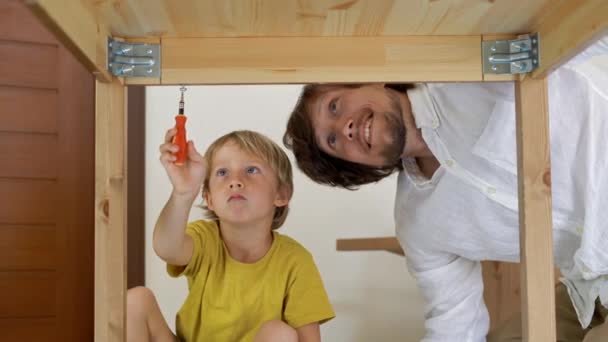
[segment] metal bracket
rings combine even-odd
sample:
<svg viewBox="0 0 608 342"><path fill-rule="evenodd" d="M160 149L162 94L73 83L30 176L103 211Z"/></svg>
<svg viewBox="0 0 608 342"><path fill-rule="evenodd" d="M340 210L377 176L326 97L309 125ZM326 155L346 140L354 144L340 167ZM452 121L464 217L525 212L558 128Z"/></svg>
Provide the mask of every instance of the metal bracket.
<svg viewBox="0 0 608 342"><path fill-rule="evenodd" d="M538 67L540 62L539 47L539 38L537 33L520 36L516 39L510 40L482 41L483 74L517 74L530 72Z"/></svg>
<svg viewBox="0 0 608 342"><path fill-rule="evenodd" d="M108 58L107 65L108 69L113 75L123 77L160 77L160 44L129 43L113 40L110 36L108 39Z"/></svg>

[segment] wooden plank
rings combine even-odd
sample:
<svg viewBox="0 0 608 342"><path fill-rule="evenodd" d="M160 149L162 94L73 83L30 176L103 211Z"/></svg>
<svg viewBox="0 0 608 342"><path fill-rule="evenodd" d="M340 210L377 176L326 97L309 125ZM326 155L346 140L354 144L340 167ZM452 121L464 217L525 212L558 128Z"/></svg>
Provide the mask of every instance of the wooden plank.
<svg viewBox="0 0 608 342"><path fill-rule="evenodd" d="M343 239L336 239L336 251L368 251L381 250L400 255L405 255L397 239L393 237L380 237L376 238L365 238Z"/></svg>
<svg viewBox="0 0 608 342"><path fill-rule="evenodd" d="M37 16L47 27L90 71L94 73L99 80L106 81L111 81L111 76L107 70L107 40L109 33L104 23L98 22L93 10L85 2L79 1L71 1L67 6L64 0L25 0L25 2Z"/></svg>
<svg viewBox="0 0 608 342"><path fill-rule="evenodd" d="M56 306L56 275L54 271L1 271L0 276L0 318L31 317L51 317L55 316Z"/></svg>
<svg viewBox="0 0 608 342"><path fill-rule="evenodd" d="M0 269L5 270L55 270L57 261L56 234L56 229L54 225L10 225L0 224Z"/></svg>
<svg viewBox="0 0 608 342"><path fill-rule="evenodd" d="M6 85L37 88L56 89L57 71L56 67L57 63L57 46L44 44L32 43L25 43L13 41L6 41L0 40L0 85Z"/></svg>
<svg viewBox="0 0 608 342"><path fill-rule="evenodd" d="M125 323L126 299L126 229L127 225L126 214L127 197L126 185L126 142L125 138L126 126L126 104L125 89L117 79L110 83L96 82L96 171L95 200L96 204L95 231L95 342L114 341L121 342L126 340Z"/></svg>
<svg viewBox="0 0 608 342"><path fill-rule="evenodd" d="M275 83L342 82L404 82L427 81L481 81L481 36L412 36L408 37L381 37L271 38L162 38L162 84L220 84Z"/></svg>
<svg viewBox="0 0 608 342"><path fill-rule="evenodd" d="M57 330L56 318L4 318L0 320L0 341L59 341Z"/></svg>
<svg viewBox="0 0 608 342"><path fill-rule="evenodd" d="M58 191L56 182L52 180L45 180L23 179L0 178L0 196L3 200L0 206L0 223L31 224L51 224L55 222L56 218L57 202L48 199L54 199L58 197Z"/></svg>
<svg viewBox="0 0 608 342"><path fill-rule="evenodd" d="M58 99L56 90L15 87L11 86L0 86L0 108L2 108L2 115L0 115L0 126L2 131L19 132L57 133L58 111Z"/></svg>
<svg viewBox="0 0 608 342"><path fill-rule="evenodd" d="M35 134L4 132L0 132L0 162L3 166L0 170L0 177L31 178L39 178L54 179L57 175L57 143L58 137L54 134Z"/></svg>
<svg viewBox="0 0 608 342"><path fill-rule="evenodd" d="M449 0L439 1L415 0L316 0L312 1L292 0L258 0L254 1L232 0L181 0L177 1L149 0L121 0L103 1L79 0L94 2L97 16L106 23L112 32L120 36L134 36L161 35L165 37L225 37L248 36L252 37L271 36L297 37L308 36L378 36L401 35L459 35L526 32L527 25L543 10L545 5L557 0L534 0L518 1L516 11L512 1Z"/></svg>
<svg viewBox="0 0 608 342"><path fill-rule="evenodd" d="M556 331L554 289L554 280L551 197L549 132L547 79L527 79L516 83L516 108L519 200L520 248L522 271L521 278L522 300L522 324L525 341L556 341Z"/></svg>
<svg viewBox="0 0 608 342"><path fill-rule="evenodd" d="M608 0L571 0L561 2L552 8L550 13L543 17L541 21L535 24L531 32L538 32L540 40L540 65L532 74L532 78L544 78L552 71L574 56L602 35L608 33Z"/></svg>

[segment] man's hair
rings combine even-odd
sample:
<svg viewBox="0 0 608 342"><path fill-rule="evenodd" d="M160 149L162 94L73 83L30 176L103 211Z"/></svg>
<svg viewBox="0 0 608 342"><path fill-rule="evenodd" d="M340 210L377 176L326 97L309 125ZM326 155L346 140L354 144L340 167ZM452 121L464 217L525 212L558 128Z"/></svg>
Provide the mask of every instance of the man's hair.
<svg viewBox="0 0 608 342"><path fill-rule="evenodd" d="M293 177L291 164L287 155L281 147L269 138L259 133L246 130L242 130L229 133L215 140L208 148L204 155L207 165L205 180L203 186L203 195L209 190L209 179L211 171L213 158L219 149L229 143L233 143L244 151L253 155L267 163L275 173L279 190L285 192L290 200L293 193ZM276 207L271 226L272 229L277 229L282 226L286 219L289 209L289 204L282 207ZM202 206L206 218L211 220L218 221L218 217L205 203Z"/></svg>
<svg viewBox="0 0 608 342"><path fill-rule="evenodd" d="M360 185L376 182L403 168L400 161L391 166L377 167L352 162L331 156L320 149L316 141L311 112L311 105L318 97L331 90L339 88L356 88L362 86L361 84L309 84L304 87L288 121L286 131L283 137L283 142L286 147L293 151L298 166L309 178L318 183L336 187L340 187L354 191ZM385 86L397 91L403 92L414 86L410 84L396 84Z"/></svg>

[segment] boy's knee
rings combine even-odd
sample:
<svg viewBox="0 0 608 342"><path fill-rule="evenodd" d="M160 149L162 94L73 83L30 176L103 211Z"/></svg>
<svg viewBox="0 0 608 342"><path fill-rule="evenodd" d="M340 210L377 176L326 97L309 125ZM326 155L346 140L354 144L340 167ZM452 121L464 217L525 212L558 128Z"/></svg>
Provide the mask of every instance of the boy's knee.
<svg viewBox="0 0 608 342"><path fill-rule="evenodd" d="M145 314L154 304L156 300L151 290L146 287L138 286L127 290L127 315L129 316Z"/></svg>
<svg viewBox="0 0 608 342"><path fill-rule="evenodd" d="M284 322L280 320L271 320L263 323L259 330L254 341L255 342L298 342L298 336L296 330Z"/></svg>

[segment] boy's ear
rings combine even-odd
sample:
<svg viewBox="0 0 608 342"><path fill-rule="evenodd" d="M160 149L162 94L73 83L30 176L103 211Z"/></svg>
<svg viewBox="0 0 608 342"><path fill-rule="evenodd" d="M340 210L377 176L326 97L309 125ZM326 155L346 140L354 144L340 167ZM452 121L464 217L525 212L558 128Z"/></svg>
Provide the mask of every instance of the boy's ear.
<svg viewBox="0 0 608 342"><path fill-rule="evenodd" d="M278 192L274 202L275 207L282 207L287 206L289 202L291 197L291 191L286 187L282 187Z"/></svg>
<svg viewBox="0 0 608 342"><path fill-rule="evenodd" d="M371 86L380 88L384 88L386 84L387 83L371 83Z"/></svg>
<svg viewBox="0 0 608 342"><path fill-rule="evenodd" d="M214 211L212 201L208 191L203 191L203 195L206 205L208 209Z"/></svg>

